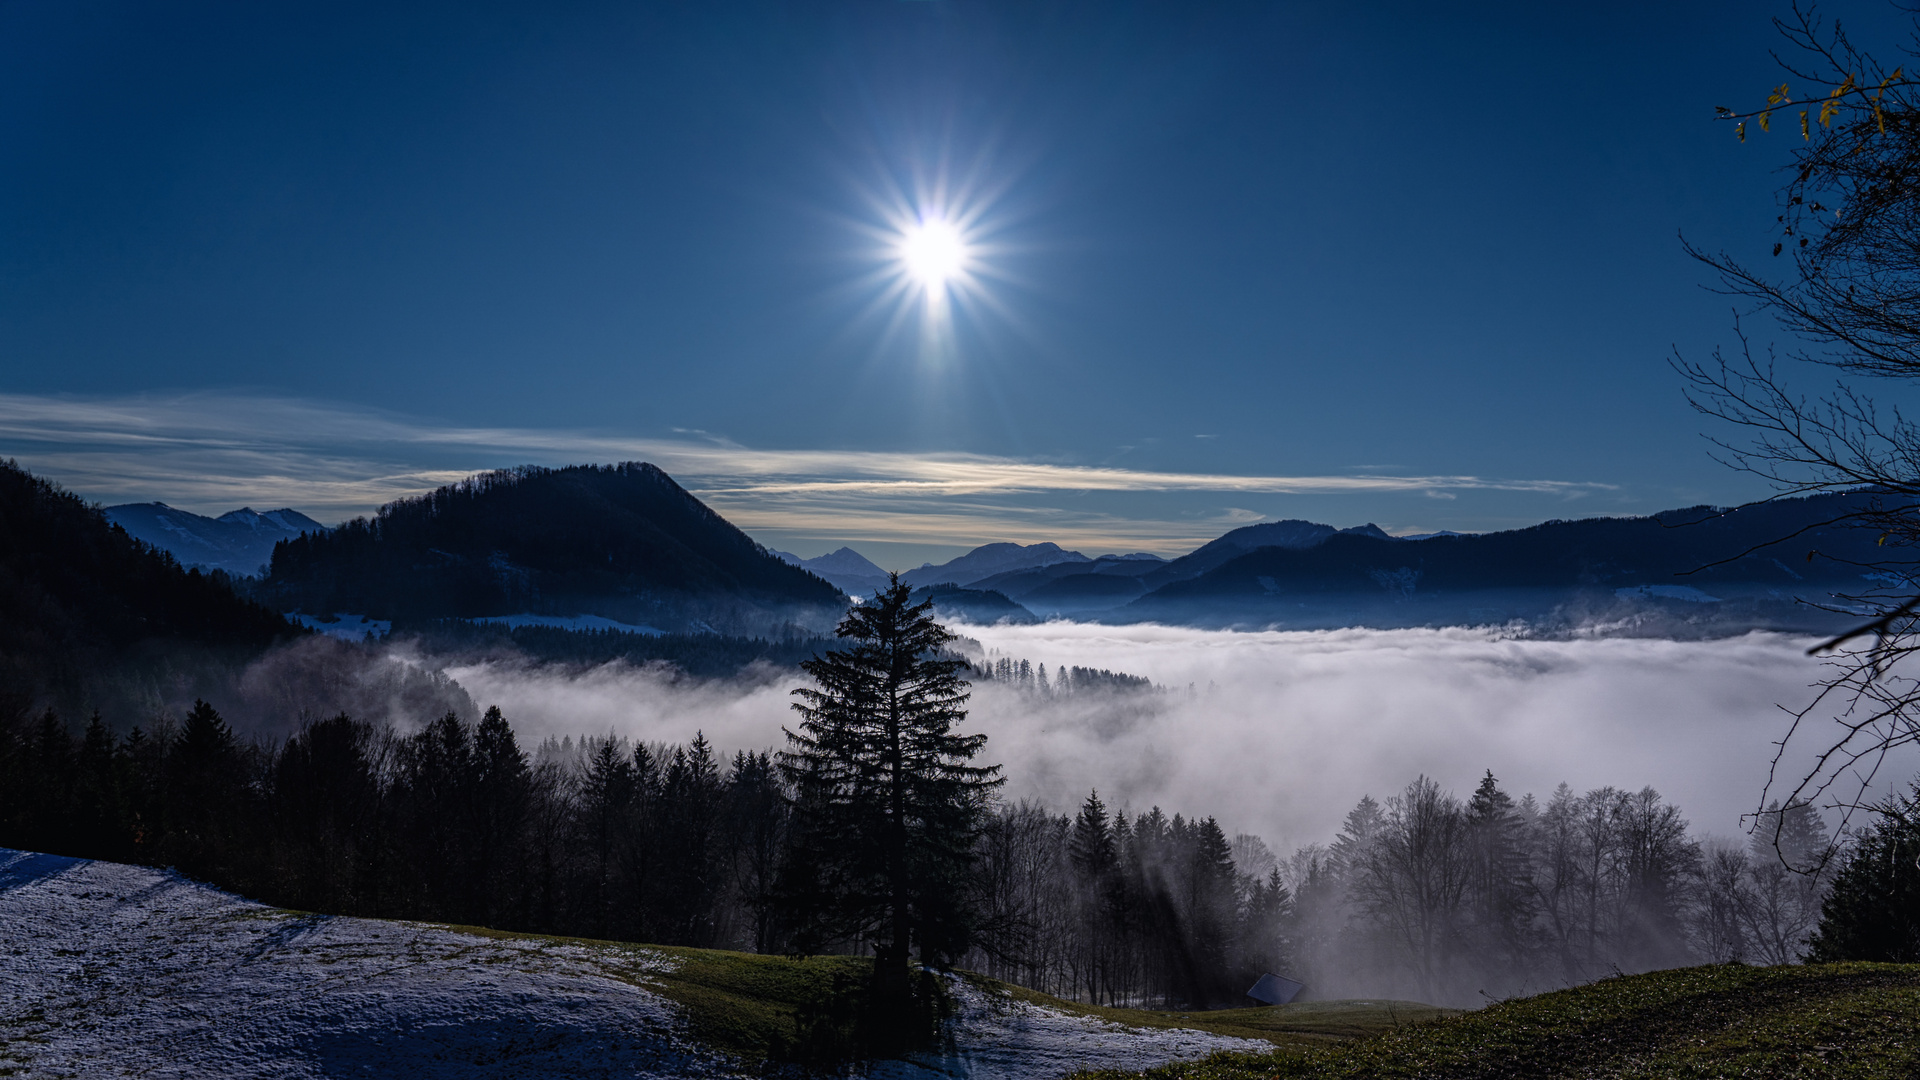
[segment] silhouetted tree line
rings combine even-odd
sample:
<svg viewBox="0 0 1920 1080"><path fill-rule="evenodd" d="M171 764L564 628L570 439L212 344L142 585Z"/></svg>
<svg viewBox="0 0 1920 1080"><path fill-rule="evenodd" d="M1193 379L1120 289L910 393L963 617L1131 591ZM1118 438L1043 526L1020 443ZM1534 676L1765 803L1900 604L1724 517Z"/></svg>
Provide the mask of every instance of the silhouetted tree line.
<svg viewBox="0 0 1920 1080"><path fill-rule="evenodd" d="M975 670L981 681L995 682L1042 694L1061 695L1107 691L1132 692L1153 690L1155 686L1147 678L1105 669L1060 665L1050 677L1045 663L1034 665L1030 660L1001 657L984 661Z"/></svg>
<svg viewBox="0 0 1920 1080"><path fill-rule="evenodd" d="M1242 994L1262 972L1286 968L1293 911L1292 895L1275 868L1260 877L1236 866L1232 845L1214 819L1169 818L1157 807L1136 816L1110 812L1095 791L1074 816L1060 815L1028 802L1001 807L988 824L981 844L978 875L983 908L982 928L967 967L1060 996L1104 1004L1199 1006L1247 1003Z"/></svg>
<svg viewBox="0 0 1920 1080"><path fill-rule="evenodd" d="M1233 1004L1263 970L1297 976L1323 996L1396 994L1457 1003L1535 991L1613 973L1699 962L1920 958L1914 798L1905 799L1830 859L1825 828L1811 807L1776 808L1746 846L1692 838L1678 810L1650 789L1556 790L1546 802L1510 799L1489 775L1465 802L1422 777L1385 802L1362 799L1335 840L1278 860L1253 836L1228 837L1214 819L1111 811L1095 793L1071 816L1024 801L989 807L933 899L965 911L963 937L931 949L962 966L1083 1001L1178 1006ZM180 720L116 735L96 715L76 734L51 710L0 729L0 846L166 866L284 906L342 914L423 919L528 931L760 951L876 952L885 934L809 919L794 881L831 865L796 827L795 790L776 754L739 752L724 760L702 737L679 747L606 738L549 740L528 753L497 708L473 725L450 713L407 735L342 716L309 722L276 747L239 739L204 701Z"/></svg>
<svg viewBox="0 0 1920 1080"><path fill-rule="evenodd" d="M578 630L561 627L533 625L511 627L498 623L445 619L395 623L390 636L416 640L424 650L435 655L492 654L527 657L538 661L592 665L620 661L636 664L663 662L695 677L727 677L759 662L790 668L817 654L829 639L797 630L785 636L753 637L706 633L645 634L611 629Z"/></svg>
<svg viewBox="0 0 1920 1080"><path fill-rule="evenodd" d="M841 931L798 910L809 900L795 885L812 866L834 868L795 826L795 790L774 754L742 752L723 760L703 737L680 747L604 738L549 740L528 753L497 708L473 725L450 713L407 735L342 716L308 722L277 747L239 739L213 707L201 701L183 719L115 735L97 715L76 735L50 710L0 732L0 845L163 866L284 906L342 914L434 920L526 931L773 952L796 948L867 953L887 945L884 932ZM929 951L1086 998L1195 1002L1231 999L1244 972L1274 964L1286 891L1275 878L1248 891L1217 824L1151 812L1134 821L1109 818L1096 799L1071 821L1024 803L990 812L946 865L957 873L921 902L968 909L970 917L928 921L964 932ZM1072 956L1062 955L1055 888L1104 903L1100 935ZM1048 844L1045 860L1032 857L1036 838Z"/></svg>
<svg viewBox="0 0 1920 1080"><path fill-rule="evenodd" d="M549 743L530 756L497 708L473 725L450 713L407 736L343 716L309 722L278 747L239 740L213 707L201 701L183 720L114 736L96 715L76 738L50 710L0 736L0 844L34 850L161 865L286 906L344 914L428 919L533 931L774 952L785 943L770 891L784 848L789 812L778 772L767 754L740 753L724 763L702 737L685 746L633 745L611 738Z"/></svg>
<svg viewBox="0 0 1920 1080"><path fill-rule="evenodd" d="M1329 989L1364 987L1366 993L1398 992L1435 1001L1472 1002L1583 982L1611 974L1706 962L1786 963L1802 959L1819 921L1831 873L1825 826L1811 806L1772 807L1746 846L1691 837L1680 811L1650 788L1633 791L1604 787L1581 794L1562 783L1543 806L1531 796L1514 801L1489 773L1464 803L1423 776L1384 803L1365 797L1348 815L1335 842L1301 849L1282 868L1297 897L1292 945L1306 979Z"/></svg>
<svg viewBox="0 0 1920 1080"><path fill-rule="evenodd" d="M1106 1004L1187 1005L1235 1003L1262 970L1300 977L1320 996L1392 995L1467 1005L1628 972L1707 962L1791 963L1806 959L1920 961L1920 794L1883 808L1876 825L1852 835L1837 852L1817 811L1807 805L1772 806L1744 843L1692 837L1680 811L1650 788L1576 791L1562 784L1545 803L1509 797L1490 773L1464 802L1422 776L1385 802L1365 797L1347 816L1337 839L1278 860L1256 836L1226 837L1213 820L1110 812L1095 793L1070 817L1027 803L998 809L979 849L983 930L966 966L1063 996Z"/></svg>

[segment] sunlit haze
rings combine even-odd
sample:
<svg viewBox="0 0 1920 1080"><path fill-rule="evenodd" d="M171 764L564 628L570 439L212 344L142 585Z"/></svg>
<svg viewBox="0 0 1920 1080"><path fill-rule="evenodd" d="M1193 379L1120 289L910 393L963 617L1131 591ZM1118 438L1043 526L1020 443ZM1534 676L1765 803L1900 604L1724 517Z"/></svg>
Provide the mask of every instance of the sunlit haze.
<svg viewBox="0 0 1920 1080"><path fill-rule="evenodd" d="M727 502L727 515L768 545L812 557L851 542L903 566L1000 540L1176 555L1238 523L1294 517L1415 534L1745 500L1765 485L1716 464L1666 361L1731 341L1726 305L1677 241L1759 257L1772 247L1778 141L1743 146L1713 120L1713 105L1771 78L1772 27L1748 5L1547 6L1511 13L1413 5L1390 14L1344 5L1089 7L939 1L832 7L584 4L517 15L460 5L330 6L325 15L191 3L158 10L117 0L101 6L10 5L0 10L0 279L0 454L65 478L90 499L162 501L212 515L249 504L310 506L329 523L481 468L611 459L609 446L672 441L786 457L817 486ZM963 496L855 498L826 452L1196 478L1115 488L976 487ZM272 432L273 453L221 439L218 471L156 469L180 444L125 435L168 425L179 404L344 418ZM1501 98L1495 124L1466 102L1406 113L1463 72L1488 70L1531 89ZM1849 3L1826 13L1872 37L1897 11ZM41 422L89 410L103 419L82 433ZM1301 478L1250 491L1233 477ZM737 472L698 485L735 490Z"/></svg>
<svg viewBox="0 0 1920 1080"><path fill-rule="evenodd" d="M921 222L910 228L901 240L899 248L900 256L909 273L930 291L940 290L964 268L967 256L966 246L958 229L944 220L933 218Z"/></svg>

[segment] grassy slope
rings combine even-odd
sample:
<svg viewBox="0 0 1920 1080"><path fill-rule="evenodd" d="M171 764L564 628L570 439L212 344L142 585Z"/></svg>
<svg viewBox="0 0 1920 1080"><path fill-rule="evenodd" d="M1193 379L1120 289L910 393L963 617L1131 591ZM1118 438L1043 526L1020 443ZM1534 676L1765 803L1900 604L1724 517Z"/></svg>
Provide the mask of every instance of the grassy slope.
<svg viewBox="0 0 1920 1080"><path fill-rule="evenodd" d="M1318 1046L1388 1032L1411 1023L1433 1020L1459 1012L1415 1002L1383 999L1294 1003L1286 1006L1219 1010L1162 1011L1096 1007L1059 999L1029 989L969 975L982 988L1011 995L1016 999L1068 1013L1089 1016L1130 1027L1195 1029L1237 1038L1262 1039L1283 1047Z"/></svg>
<svg viewBox="0 0 1920 1080"><path fill-rule="evenodd" d="M1342 1046L1278 1049L1270 1055L1225 1054L1137 1074L1081 1074L1080 1080L1112 1080L1129 1075L1155 1080L1249 1080L1273 1078L1475 1080L1563 1077L1654 1078L1791 1077L1907 1080L1920 1075L1920 965L1838 964L1801 967L1757 968L1733 965L1691 968L1616 978L1418 1025Z"/></svg>
<svg viewBox="0 0 1920 1080"><path fill-rule="evenodd" d="M520 934L463 926L449 929L490 937L531 939L591 946L628 978L669 998L684 1009L694 1035L709 1045L752 1061L786 1057L799 1040L801 1010L817 1007L832 994L836 977L861 983L870 969L869 959L828 955L801 959L724 951ZM1390 1031L1410 1023L1437 1018L1455 1012L1408 1001L1335 1001L1250 1009L1181 1012L1102 1008L1061 1000L1032 990L970 974L966 977L983 990L1071 1014L1089 1016L1133 1028L1184 1028L1249 1039L1263 1039L1284 1047L1310 1047ZM645 956L667 956L679 962L671 974L648 969ZM634 954L635 964L626 968L617 961L622 952Z"/></svg>
<svg viewBox="0 0 1920 1080"><path fill-rule="evenodd" d="M1628 976L1463 1013L1400 1001L1311 1002L1275 1008L1174 1012L1089 1007L977 976L967 976L989 993L1137 1028L1190 1028L1275 1043L1271 1054L1225 1054L1137 1074L1084 1074L1079 1080L1389 1080L1496 1080L1556 1077L1599 1078L1836 1077L1851 1080L1909 1080L1920 1075L1920 965L1842 964L1775 968L1712 966ZM862 981L869 961L848 957L794 959L709 950L546 938L596 947L619 969L618 954L635 954L631 978L683 1006L696 1038L749 1060L783 1057L798 1042L800 1014L829 997L836 979ZM643 970L648 954L678 960L672 973ZM532 937L461 927L463 931L492 936Z"/></svg>
<svg viewBox="0 0 1920 1080"><path fill-rule="evenodd" d="M801 1009L821 1004L831 996L837 976L861 981L870 969L870 959L840 956L822 956L800 959L715 950L507 932L471 926L449 926L451 930L485 937L522 939L580 945L594 949L611 968L633 982L668 998L684 1009L693 1035L705 1044L752 1061L784 1057L797 1042ZM665 956L678 963L670 973L653 970L646 958ZM619 964L621 954L631 954L635 961L630 968Z"/></svg>

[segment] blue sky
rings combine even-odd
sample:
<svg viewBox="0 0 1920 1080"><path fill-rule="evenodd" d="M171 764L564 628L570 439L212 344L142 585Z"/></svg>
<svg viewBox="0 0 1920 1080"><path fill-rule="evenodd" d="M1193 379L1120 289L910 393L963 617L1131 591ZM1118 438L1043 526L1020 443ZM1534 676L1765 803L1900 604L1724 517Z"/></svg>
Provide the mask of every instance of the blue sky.
<svg viewBox="0 0 1920 1080"><path fill-rule="evenodd" d="M0 452L100 500L158 499L208 512L265 501L336 519L460 474L499 465L649 457L767 543L811 555L846 542L900 566L997 539L1173 554L1242 522L1281 517L1460 531L1754 497L1765 490L1713 462L1666 358L1730 341L1729 307L1677 240L1764 257L1785 136L1737 144L1711 108L1754 102L1778 81L1764 5L1092 4L869 0L844 3L413 5L26 3L0 10ZM896 278L889 223L942 207L970 221L974 278L940 318ZM1830 5L1870 45L1897 23L1891 7Z"/></svg>

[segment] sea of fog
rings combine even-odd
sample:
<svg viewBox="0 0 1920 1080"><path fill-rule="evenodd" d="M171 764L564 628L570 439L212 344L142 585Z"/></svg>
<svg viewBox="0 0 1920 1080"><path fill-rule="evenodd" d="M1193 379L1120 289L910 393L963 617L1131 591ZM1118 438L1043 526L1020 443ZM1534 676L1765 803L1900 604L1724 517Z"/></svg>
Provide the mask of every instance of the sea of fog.
<svg viewBox="0 0 1920 1080"><path fill-rule="evenodd" d="M1052 622L1033 626L955 626L992 656L1120 671L1148 677L1164 689L1155 695L1043 697L994 683L977 685L968 727L988 733L987 757L1006 766L1007 795L1071 809L1096 786L1109 805L1217 817L1227 833L1256 832L1278 852L1333 837L1344 814L1365 794L1384 799L1422 773L1465 797L1489 768L1511 794L1545 797L1563 780L1575 788L1652 786L1682 808L1697 834L1734 835L1759 802L1789 717L1779 706L1806 704L1823 669L1800 638L1758 633L1714 642L1613 638L1532 641L1489 629L1238 632ZM772 671L728 682L698 682L620 663L572 673L499 662L448 669L480 706L500 705L526 740L591 733L680 743L701 730L723 752L781 746L798 674ZM1910 761L1883 775L1876 791L1914 775ZM1812 740L1788 755L1785 771L1805 768Z"/></svg>

